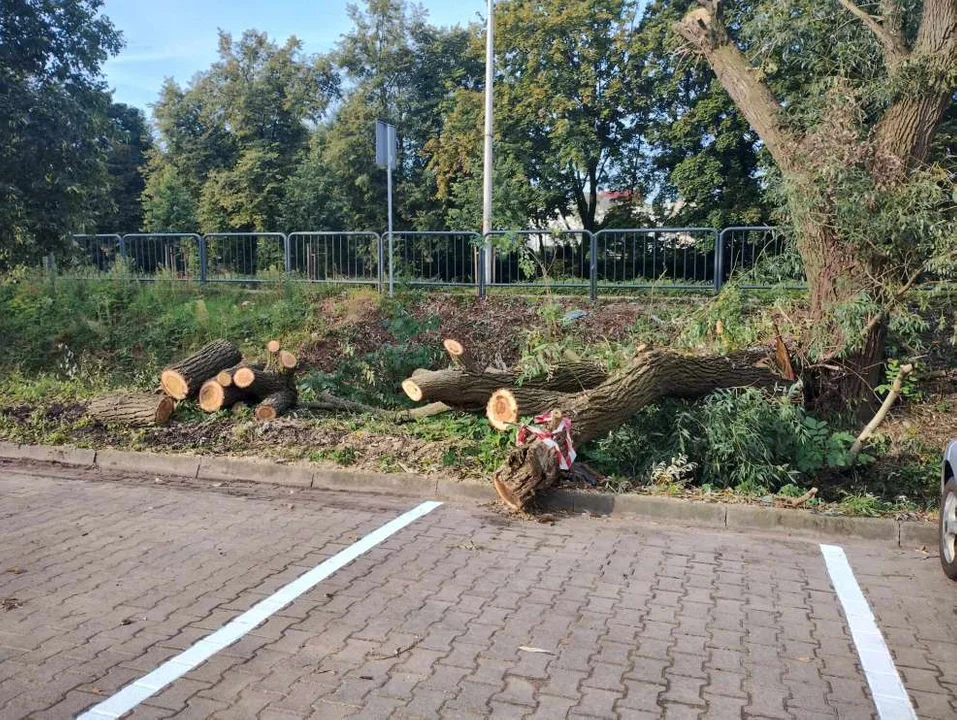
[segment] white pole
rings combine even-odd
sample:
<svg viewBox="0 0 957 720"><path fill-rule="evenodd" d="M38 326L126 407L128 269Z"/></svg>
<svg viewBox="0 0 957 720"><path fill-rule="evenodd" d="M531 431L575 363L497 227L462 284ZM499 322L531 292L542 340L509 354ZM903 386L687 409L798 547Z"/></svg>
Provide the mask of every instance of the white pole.
<svg viewBox="0 0 957 720"><path fill-rule="evenodd" d="M393 222L392 199L392 177L394 132L393 127L389 126L386 133L387 141L387 168L388 222L389 282L389 293L390 297L394 297L394 278L393 255Z"/></svg>
<svg viewBox="0 0 957 720"><path fill-rule="evenodd" d="M494 53L493 22L494 0L487 0L487 33L486 56L485 99L484 149L484 167L483 220L482 224L483 236L492 231L493 132L493 93L494 71ZM490 239L485 238L485 255L484 268L486 285L492 281L492 251Z"/></svg>

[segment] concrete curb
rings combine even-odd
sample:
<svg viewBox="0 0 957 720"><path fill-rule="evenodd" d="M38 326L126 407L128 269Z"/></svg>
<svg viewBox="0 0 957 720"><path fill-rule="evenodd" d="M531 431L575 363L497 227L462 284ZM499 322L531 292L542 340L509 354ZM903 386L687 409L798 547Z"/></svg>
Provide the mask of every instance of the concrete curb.
<svg viewBox="0 0 957 720"><path fill-rule="evenodd" d="M495 501L498 497L491 485L429 478L410 474L386 474L296 465L228 457L207 457L107 450L97 451L66 446L42 446L20 445L0 441L0 458L55 463L70 466L173 476L207 480L256 482L293 487L360 492L377 492L461 502ZM546 509L601 515L633 515L660 521L672 520L705 527L783 532L788 535L828 535L853 537L877 541L908 549L937 546L938 531L936 523L874 518L860 518L824 515L803 511L694 501L634 494L614 494L590 491L560 489L551 493L543 500Z"/></svg>

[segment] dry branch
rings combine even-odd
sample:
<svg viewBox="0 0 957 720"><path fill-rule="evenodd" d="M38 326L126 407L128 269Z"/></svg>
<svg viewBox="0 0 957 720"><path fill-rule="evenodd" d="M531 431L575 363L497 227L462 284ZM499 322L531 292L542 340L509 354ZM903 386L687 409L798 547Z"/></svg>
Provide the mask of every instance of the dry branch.
<svg viewBox="0 0 957 720"><path fill-rule="evenodd" d="M862 431L853 444L849 452L849 462L853 465L863 448L865 443L882 423L901 392L904 380L913 370L913 365L909 363L901 366L889 392L875 415Z"/></svg>

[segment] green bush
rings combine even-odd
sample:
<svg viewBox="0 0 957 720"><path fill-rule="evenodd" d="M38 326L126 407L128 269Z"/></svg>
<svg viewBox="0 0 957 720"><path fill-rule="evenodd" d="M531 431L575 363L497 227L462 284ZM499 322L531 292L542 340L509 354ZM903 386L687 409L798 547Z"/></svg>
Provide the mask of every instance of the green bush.
<svg viewBox="0 0 957 720"><path fill-rule="evenodd" d="M756 389L718 391L696 403L669 401L644 408L632 421L584 449L584 455L606 473L628 477L634 484L645 484L661 476L661 468L673 467L679 459L683 468L694 468L693 481L716 488L730 487L749 494L766 494L790 485L801 485L823 472L847 467L853 436L807 414L792 393L771 398ZM872 459L862 454L858 462L868 462Z"/></svg>

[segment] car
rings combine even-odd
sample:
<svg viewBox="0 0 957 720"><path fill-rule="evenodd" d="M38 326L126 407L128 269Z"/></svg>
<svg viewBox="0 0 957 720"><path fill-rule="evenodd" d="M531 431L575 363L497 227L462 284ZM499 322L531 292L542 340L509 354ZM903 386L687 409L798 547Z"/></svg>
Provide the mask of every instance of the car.
<svg viewBox="0 0 957 720"><path fill-rule="evenodd" d="M939 532L940 560L944 572L951 580L957 580L957 478L954 473L957 469L957 438L949 442L944 453L942 464Z"/></svg>

